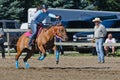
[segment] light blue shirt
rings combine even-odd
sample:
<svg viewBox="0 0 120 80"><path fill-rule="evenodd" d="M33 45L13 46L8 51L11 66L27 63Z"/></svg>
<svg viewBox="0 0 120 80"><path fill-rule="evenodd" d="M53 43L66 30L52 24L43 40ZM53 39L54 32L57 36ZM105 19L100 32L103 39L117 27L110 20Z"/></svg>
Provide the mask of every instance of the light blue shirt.
<svg viewBox="0 0 120 80"><path fill-rule="evenodd" d="M50 17L55 18L57 17L53 14L48 12L49 11L45 12L41 11L43 10L38 10L35 14L33 20L36 24L38 24L42 22L43 20L49 16Z"/></svg>

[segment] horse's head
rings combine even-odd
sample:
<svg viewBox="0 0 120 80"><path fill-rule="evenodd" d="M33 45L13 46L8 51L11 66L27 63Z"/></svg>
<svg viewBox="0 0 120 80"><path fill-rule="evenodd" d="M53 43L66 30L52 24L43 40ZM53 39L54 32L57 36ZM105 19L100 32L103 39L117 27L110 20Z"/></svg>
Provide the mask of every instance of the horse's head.
<svg viewBox="0 0 120 80"><path fill-rule="evenodd" d="M55 36L59 38L63 41L67 41L68 39L67 32L66 34L66 29L61 25L56 25L55 28L54 32L55 30Z"/></svg>

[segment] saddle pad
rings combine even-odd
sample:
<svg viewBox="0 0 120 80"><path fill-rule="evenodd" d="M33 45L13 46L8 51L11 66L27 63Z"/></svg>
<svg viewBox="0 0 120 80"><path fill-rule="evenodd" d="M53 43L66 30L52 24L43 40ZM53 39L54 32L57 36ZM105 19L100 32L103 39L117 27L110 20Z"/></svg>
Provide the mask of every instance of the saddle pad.
<svg viewBox="0 0 120 80"><path fill-rule="evenodd" d="M31 37L32 33L31 31L28 31L24 33L25 35L29 37L30 35ZM40 34L43 28L41 28L43 27L39 28L37 32L37 36Z"/></svg>
<svg viewBox="0 0 120 80"><path fill-rule="evenodd" d="M32 35L31 32L32 31L28 31L24 33L25 35L29 37L30 36Z"/></svg>

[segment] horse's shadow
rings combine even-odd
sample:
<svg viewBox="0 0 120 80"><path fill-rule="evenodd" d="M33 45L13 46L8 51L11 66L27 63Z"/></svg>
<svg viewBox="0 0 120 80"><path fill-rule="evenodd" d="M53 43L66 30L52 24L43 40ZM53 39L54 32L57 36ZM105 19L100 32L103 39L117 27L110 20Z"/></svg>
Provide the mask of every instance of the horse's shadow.
<svg viewBox="0 0 120 80"><path fill-rule="evenodd" d="M110 67L31 67L28 69L33 70L37 70L38 71L43 70L91 70L104 69L110 69ZM27 68L21 67L18 69L25 69Z"/></svg>

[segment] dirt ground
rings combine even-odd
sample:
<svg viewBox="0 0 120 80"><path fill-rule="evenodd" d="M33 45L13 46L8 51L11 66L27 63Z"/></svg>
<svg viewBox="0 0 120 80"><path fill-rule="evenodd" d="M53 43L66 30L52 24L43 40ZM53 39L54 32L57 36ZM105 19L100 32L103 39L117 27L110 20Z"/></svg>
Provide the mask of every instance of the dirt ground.
<svg viewBox="0 0 120 80"><path fill-rule="evenodd" d="M28 61L30 65L30 69L26 69L24 68L23 59L23 55L19 60L19 64L20 68L18 69L15 68L15 65L14 56L7 56L6 59L4 59L0 58L0 80L120 80L120 57L107 57L105 58L106 62L104 64L100 63L97 63L97 56L79 56L75 57L65 56L60 56L60 60L59 64L56 64L55 61L55 57L53 56L47 56L45 60L43 61L38 61L37 58L39 57L33 57Z"/></svg>

